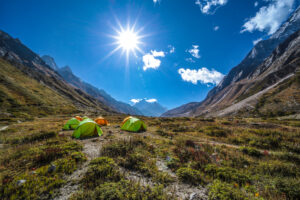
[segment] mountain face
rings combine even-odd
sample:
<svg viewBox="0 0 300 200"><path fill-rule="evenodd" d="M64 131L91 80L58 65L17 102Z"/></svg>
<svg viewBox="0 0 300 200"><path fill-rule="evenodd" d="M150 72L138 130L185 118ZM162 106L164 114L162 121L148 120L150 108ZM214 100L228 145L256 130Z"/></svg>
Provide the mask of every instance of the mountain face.
<svg viewBox="0 0 300 200"><path fill-rule="evenodd" d="M54 70L57 71L59 68L53 58L47 55L45 55L41 57L44 62Z"/></svg>
<svg viewBox="0 0 300 200"><path fill-rule="evenodd" d="M200 115L205 116L221 116L235 114L240 110L253 110L260 97L271 90L284 83L290 79L294 79L297 74L297 61L299 57L297 50L300 46L295 31L300 30L300 6L292 15L287 22L282 25L270 38L255 45L253 48L241 63L230 71L218 85L210 91L204 101L197 103L192 103L184 105L164 113L163 116L196 116ZM298 103L297 96L292 98L296 98L295 103L290 104L295 106ZM290 59L294 57L294 61ZM227 107L228 109L224 111Z"/></svg>
<svg viewBox="0 0 300 200"><path fill-rule="evenodd" d="M159 104L160 103L154 102L148 102L144 99L135 104L134 105L133 107L137 108L139 110L146 116L159 117L159 116L167 111L168 110Z"/></svg>
<svg viewBox="0 0 300 200"><path fill-rule="evenodd" d="M74 75L70 67L68 66L64 66L66 67L59 68L58 67L57 72L62 76L64 80L76 87L84 91L104 104L114 109L115 111L127 114L136 115L142 115L142 114L138 109L133 107L128 104L118 101L113 98L103 90L101 90L83 81L78 77ZM51 56L47 56L45 57L49 57ZM54 63L54 59L52 59Z"/></svg>
<svg viewBox="0 0 300 200"><path fill-rule="evenodd" d="M4 69L0 70L1 82L0 87L1 99L1 112L12 113L10 112L15 111L18 106L20 111L24 111L23 114L32 115L30 107L38 107L44 114L55 113L62 113L84 111L105 113L113 111L101 102L79 89L74 87L63 80L61 76L42 60L39 56L24 45L17 39L13 38L3 31L0 31L0 56L2 67L12 72L8 77ZM56 105L61 105L56 109L52 108ZM52 97L57 97L56 100L51 101ZM44 99L40 98L44 95ZM6 103L6 106L2 107Z"/></svg>

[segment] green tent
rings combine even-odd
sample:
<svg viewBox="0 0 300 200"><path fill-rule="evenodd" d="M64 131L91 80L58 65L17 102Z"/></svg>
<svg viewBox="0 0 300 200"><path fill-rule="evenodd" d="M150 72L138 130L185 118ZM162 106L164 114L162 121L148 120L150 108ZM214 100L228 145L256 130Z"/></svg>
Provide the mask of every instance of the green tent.
<svg viewBox="0 0 300 200"><path fill-rule="evenodd" d="M103 133L101 129L93 120L89 119L84 119L86 120L81 121L78 126L74 131L72 136L78 139L79 138L83 138L95 136L101 136Z"/></svg>
<svg viewBox="0 0 300 200"><path fill-rule="evenodd" d="M75 118L71 118L73 119L68 120L65 125L64 124L63 130L72 130L76 129L80 122L80 121Z"/></svg>
<svg viewBox="0 0 300 200"><path fill-rule="evenodd" d="M144 122L137 118L131 117L127 119L121 127L122 130L133 132L145 131L147 128Z"/></svg>

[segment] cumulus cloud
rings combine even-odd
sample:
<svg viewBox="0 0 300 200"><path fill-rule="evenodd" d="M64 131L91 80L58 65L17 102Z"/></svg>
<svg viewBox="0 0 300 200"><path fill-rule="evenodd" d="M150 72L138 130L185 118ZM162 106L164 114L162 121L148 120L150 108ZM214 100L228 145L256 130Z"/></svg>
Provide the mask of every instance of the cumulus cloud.
<svg viewBox="0 0 300 200"><path fill-rule="evenodd" d="M162 51L151 50L151 52L146 54L145 56L144 54L142 61L143 59L144 64L143 69L145 71L148 69L153 68L151 69L156 69L160 66L161 62L162 61L157 58L158 57L164 57L165 55L166 54Z"/></svg>
<svg viewBox="0 0 300 200"><path fill-rule="evenodd" d="M171 45L168 45L170 55L171 54L175 52L175 47Z"/></svg>
<svg viewBox="0 0 300 200"><path fill-rule="evenodd" d="M265 6L261 7L254 17L251 18L246 21L242 28L241 33L246 32L252 32L256 30L261 31L268 31L269 35L273 34L288 17L291 12L292 12L294 3L295 0L274 0L269 2L271 3L267 6Z"/></svg>
<svg viewBox="0 0 300 200"><path fill-rule="evenodd" d="M262 41L262 38L258 38L258 39L253 41L253 45L255 45L259 42Z"/></svg>
<svg viewBox="0 0 300 200"><path fill-rule="evenodd" d="M181 78L185 81L190 82L196 85L199 82L204 84L208 84L210 83L216 85L223 79L224 75L221 73L215 70L214 69L210 70L204 67L197 70L193 69L186 69L180 68L178 71L178 72L181 76Z"/></svg>
<svg viewBox="0 0 300 200"><path fill-rule="evenodd" d="M215 26L214 29L214 31L218 31L220 27L219 26Z"/></svg>
<svg viewBox="0 0 300 200"><path fill-rule="evenodd" d="M146 102L151 103L157 102L157 99L151 98L153 99L146 99Z"/></svg>
<svg viewBox="0 0 300 200"><path fill-rule="evenodd" d="M207 14L214 14L216 10L220 7L225 5L228 1L229 0L196 0L195 3L197 5L200 7L202 13Z"/></svg>
<svg viewBox="0 0 300 200"><path fill-rule="evenodd" d="M130 101L135 104L141 101L143 99L131 99Z"/></svg>
<svg viewBox="0 0 300 200"><path fill-rule="evenodd" d="M187 51L194 57L198 59L202 56L199 55L200 50L199 52L199 46L197 45L192 45L193 48L188 50Z"/></svg>

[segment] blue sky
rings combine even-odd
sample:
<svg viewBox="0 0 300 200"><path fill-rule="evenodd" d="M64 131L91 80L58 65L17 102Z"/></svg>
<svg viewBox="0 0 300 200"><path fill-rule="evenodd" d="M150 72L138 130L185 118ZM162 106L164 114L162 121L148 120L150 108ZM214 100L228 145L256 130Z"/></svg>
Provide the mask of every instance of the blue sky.
<svg viewBox="0 0 300 200"><path fill-rule="evenodd" d="M200 101L204 99L209 90L213 88L229 70L240 62L251 49L256 41L268 38L299 4L299 0L164 0L103 0L99 1L67 0L60 1L16 0L0 0L0 29L19 39L26 45L38 54L52 56L60 67L67 65L83 80L105 90L116 99L129 103L133 99L155 99L164 106L170 109L192 101ZM117 46L114 36L118 36L116 30L120 30L120 26L125 27L134 25L140 37L138 46L141 51L130 52L127 61L126 54L122 53L122 49L110 54Z"/></svg>

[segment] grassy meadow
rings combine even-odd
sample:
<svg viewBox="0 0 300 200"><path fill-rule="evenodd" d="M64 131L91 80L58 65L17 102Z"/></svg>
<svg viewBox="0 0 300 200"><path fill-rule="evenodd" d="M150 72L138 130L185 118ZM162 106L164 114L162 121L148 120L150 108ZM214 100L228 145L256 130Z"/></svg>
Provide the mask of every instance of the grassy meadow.
<svg viewBox="0 0 300 200"><path fill-rule="evenodd" d="M72 131L61 131L63 124L70 116L61 115L48 117L36 118L23 122L12 122L5 124L6 128L0 131L0 193L1 199L70 199L74 200L85 199L118 200L149 199L191 199L191 191L198 191L203 194L199 199L300 199L300 122L296 120L280 120L273 118L267 120L252 118L243 119L237 118L206 119L202 118L154 118L140 117L147 123L148 131L140 133L131 133L120 130L120 124L125 116L119 115L111 115L105 116L111 124L107 127L102 127L104 133L101 137L78 140L71 138Z"/></svg>

